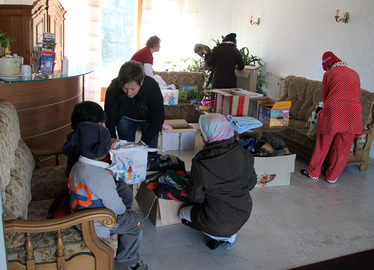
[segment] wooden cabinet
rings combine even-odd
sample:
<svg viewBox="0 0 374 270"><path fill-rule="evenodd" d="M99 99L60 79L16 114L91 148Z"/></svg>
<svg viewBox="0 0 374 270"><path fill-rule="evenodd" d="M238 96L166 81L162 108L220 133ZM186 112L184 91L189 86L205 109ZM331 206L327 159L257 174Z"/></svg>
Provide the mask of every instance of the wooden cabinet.
<svg viewBox="0 0 374 270"><path fill-rule="evenodd" d="M55 0L38 0L40 1L35 1L33 5L0 5L0 30L6 32L7 35L12 37L16 40L11 44L12 52L24 57L24 64L31 64L32 58L32 50L33 46L42 41L42 36L44 32L48 32L56 34L56 46L55 51L56 55L55 62L55 70L61 70L61 60L64 55L64 26L65 14L66 12L60 3Z"/></svg>

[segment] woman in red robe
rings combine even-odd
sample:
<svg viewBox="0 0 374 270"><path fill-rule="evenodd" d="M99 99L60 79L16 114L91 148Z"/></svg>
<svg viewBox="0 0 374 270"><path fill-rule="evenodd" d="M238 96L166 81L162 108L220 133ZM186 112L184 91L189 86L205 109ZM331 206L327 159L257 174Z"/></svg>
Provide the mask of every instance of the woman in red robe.
<svg viewBox="0 0 374 270"><path fill-rule="evenodd" d="M315 148L307 170L301 170L301 174L317 181L321 172L321 167L331 147L329 166L326 172L327 181L332 184L335 183L346 165L354 138L362 134L362 123L360 85L360 78L357 72L347 67L347 64L335 56L332 52L328 51L323 54L322 61L322 65L325 72L322 83L322 91L323 109L319 115L316 132L317 136Z"/></svg>

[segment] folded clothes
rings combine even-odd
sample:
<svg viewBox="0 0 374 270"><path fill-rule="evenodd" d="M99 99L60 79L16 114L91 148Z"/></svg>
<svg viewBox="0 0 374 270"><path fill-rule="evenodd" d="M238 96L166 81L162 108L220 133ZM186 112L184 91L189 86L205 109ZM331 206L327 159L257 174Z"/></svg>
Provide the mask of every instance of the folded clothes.
<svg viewBox="0 0 374 270"><path fill-rule="evenodd" d="M228 121L233 129L238 133L240 134L246 131L260 127L263 125L262 122L252 117L242 116L243 117L236 116L236 117L229 115L227 117Z"/></svg>

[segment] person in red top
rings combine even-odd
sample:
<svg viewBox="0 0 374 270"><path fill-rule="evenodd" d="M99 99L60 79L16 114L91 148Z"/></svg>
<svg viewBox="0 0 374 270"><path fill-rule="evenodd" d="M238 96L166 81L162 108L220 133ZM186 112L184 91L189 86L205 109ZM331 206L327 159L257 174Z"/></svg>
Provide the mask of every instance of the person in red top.
<svg viewBox="0 0 374 270"><path fill-rule="evenodd" d="M317 136L315 148L310 162L306 170L301 170L301 174L314 180L318 180L323 162L331 147L329 166L326 172L327 182L332 184L336 182L346 164L354 138L362 134L362 124L360 84L360 78L357 72L347 67L347 64L334 55L330 50L323 54L322 61L322 65L325 72L322 83L322 93L323 109L320 113L318 119L316 132Z"/></svg>
<svg viewBox="0 0 374 270"><path fill-rule="evenodd" d="M158 52L160 49L160 38L156 36L151 36L146 43L146 47L143 48L138 51L132 56L131 60L137 61L137 62L141 63L144 69L145 75L149 76L153 78L154 78L153 69L153 54L154 52Z"/></svg>

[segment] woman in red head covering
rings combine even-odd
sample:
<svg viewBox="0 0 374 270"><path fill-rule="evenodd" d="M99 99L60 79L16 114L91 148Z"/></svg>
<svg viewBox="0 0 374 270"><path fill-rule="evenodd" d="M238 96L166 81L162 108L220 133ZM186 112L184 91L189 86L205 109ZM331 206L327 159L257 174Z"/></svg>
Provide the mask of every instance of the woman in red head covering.
<svg viewBox="0 0 374 270"><path fill-rule="evenodd" d="M323 109L320 113L318 120L316 132L317 136L315 148L307 170L301 170L301 174L314 180L318 180L323 162L331 147L329 166L326 172L327 181L332 184L336 182L346 164L354 138L362 134L362 123L360 85L360 78L356 71L351 69L332 52L328 51L323 54L322 61L322 65L325 72L322 83L322 91Z"/></svg>

